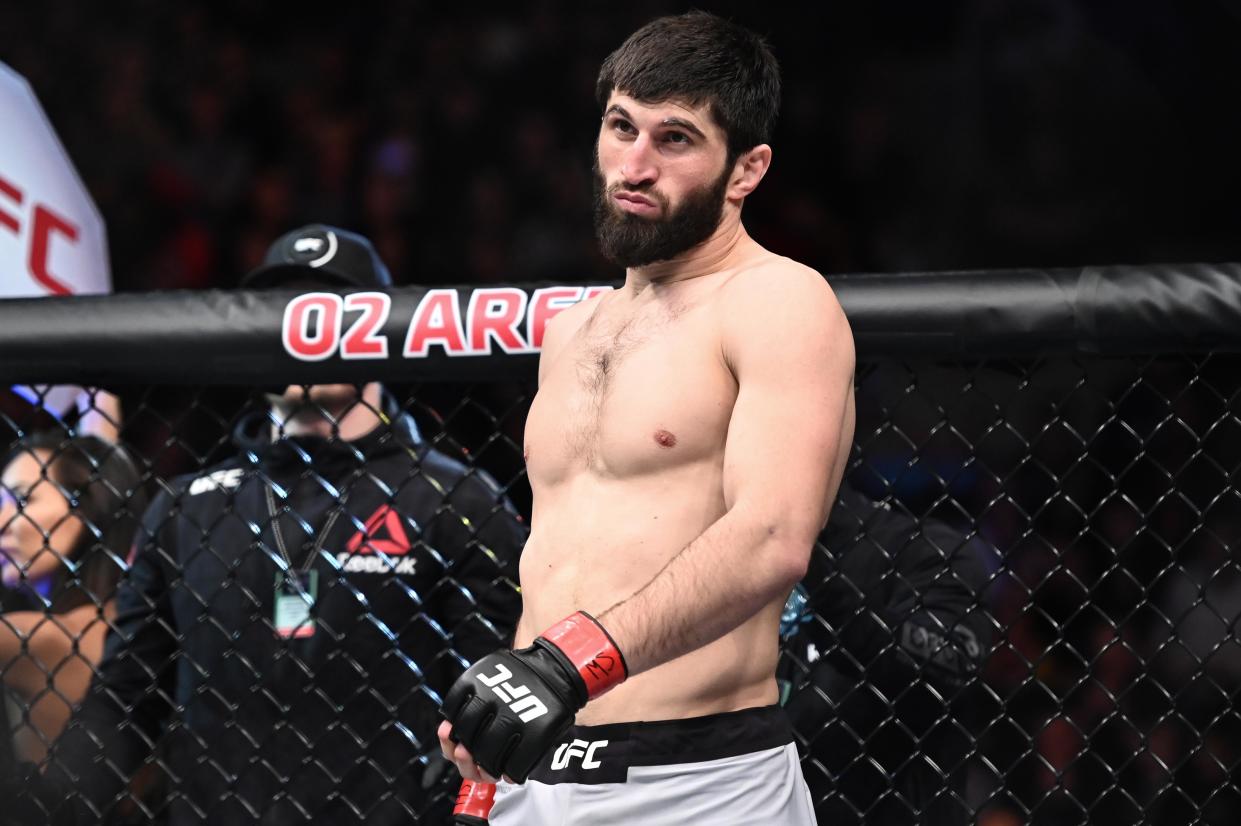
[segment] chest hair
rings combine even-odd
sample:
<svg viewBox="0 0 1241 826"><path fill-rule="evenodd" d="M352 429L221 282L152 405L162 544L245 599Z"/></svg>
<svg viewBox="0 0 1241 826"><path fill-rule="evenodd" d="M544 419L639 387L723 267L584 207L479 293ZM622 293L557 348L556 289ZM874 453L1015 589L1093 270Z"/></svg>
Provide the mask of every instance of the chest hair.
<svg viewBox="0 0 1241 826"><path fill-rule="evenodd" d="M577 400L573 407L574 413L565 426L572 452L590 461L596 458L606 405L619 371L631 355L650 341L653 336L669 327L682 313L682 307L666 306L651 310L635 312L611 322L592 316L583 326L573 358L577 383L573 395Z"/></svg>

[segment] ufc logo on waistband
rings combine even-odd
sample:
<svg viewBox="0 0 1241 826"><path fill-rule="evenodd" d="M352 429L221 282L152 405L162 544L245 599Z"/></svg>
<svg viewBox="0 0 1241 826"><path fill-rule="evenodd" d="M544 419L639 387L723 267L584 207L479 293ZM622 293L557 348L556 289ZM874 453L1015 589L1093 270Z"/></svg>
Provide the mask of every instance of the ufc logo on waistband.
<svg viewBox="0 0 1241 826"><path fill-rule="evenodd" d="M602 764L594 758L595 751L608 745L609 740L587 742L579 739L575 739L570 742L560 745L554 754L551 766L551 770L561 770L567 767L571 759L575 757L581 757L581 765L583 769L596 769Z"/></svg>
<svg viewBox="0 0 1241 826"><path fill-rule="evenodd" d="M524 685L515 685L508 681L514 675L501 663L497 667L495 675L478 675L477 680L490 689L524 722L529 722L549 712L547 706Z"/></svg>

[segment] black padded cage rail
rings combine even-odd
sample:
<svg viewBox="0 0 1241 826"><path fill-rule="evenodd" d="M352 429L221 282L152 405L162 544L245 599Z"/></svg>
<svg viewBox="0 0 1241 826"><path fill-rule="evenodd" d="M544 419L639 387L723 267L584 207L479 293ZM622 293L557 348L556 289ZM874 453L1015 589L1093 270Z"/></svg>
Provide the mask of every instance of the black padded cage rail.
<svg viewBox="0 0 1241 826"><path fill-rule="evenodd" d="M37 678L7 690L8 741L0 743L0 765L43 760L41 785L58 791L32 804L93 822L444 823L455 785L434 744L435 704L467 660L504 641L515 612L516 557L530 504L520 442L543 323L558 309L606 286L537 284L314 294L275 291L144 294L0 302L0 378L7 384L77 383L116 391L124 412L120 442L135 459L140 478L119 499L154 503L105 511L143 520L133 553L108 557L122 578L112 593L58 605L57 593L87 591L80 559L63 565L57 591L7 579L6 607L73 637L63 614L75 606L112 630L102 664L85 643L57 656L25 643L18 656ZM856 441L845 488L782 619L779 681L821 824L1230 824L1241 822L1241 723L1233 702L1241 683L1238 467L1241 463L1241 265L1223 264L831 277L858 340ZM244 439L271 424L267 392L295 383L384 381L383 411L411 449L275 450ZM272 577L285 571L272 523L309 551L323 610L311 638L279 636ZM74 426L34 388L31 403L8 396L0 410L9 448L49 431L64 438L43 456L49 485ZM83 704L54 744L45 734L52 702ZM83 701L56 677L78 662L97 670ZM88 514L86 491L61 490L70 511ZM22 489L7 496L9 520L34 500ZM376 477L369 493L341 481ZM224 548L233 525L251 538Z"/></svg>

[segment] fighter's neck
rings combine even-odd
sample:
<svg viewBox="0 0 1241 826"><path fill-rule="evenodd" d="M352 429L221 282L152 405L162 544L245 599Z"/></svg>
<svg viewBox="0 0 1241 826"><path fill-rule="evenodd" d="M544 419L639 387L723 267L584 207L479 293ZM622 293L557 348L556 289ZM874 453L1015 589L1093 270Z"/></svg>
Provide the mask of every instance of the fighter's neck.
<svg viewBox="0 0 1241 826"><path fill-rule="evenodd" d="M649 285L663 286L725 271L733 268L741 261L763 251L761 247L749 236L737 215L731 220L725 219L709 238L675 258L640 267L630 268L626 271L625 291L634 294L642 293Z"/></svg>

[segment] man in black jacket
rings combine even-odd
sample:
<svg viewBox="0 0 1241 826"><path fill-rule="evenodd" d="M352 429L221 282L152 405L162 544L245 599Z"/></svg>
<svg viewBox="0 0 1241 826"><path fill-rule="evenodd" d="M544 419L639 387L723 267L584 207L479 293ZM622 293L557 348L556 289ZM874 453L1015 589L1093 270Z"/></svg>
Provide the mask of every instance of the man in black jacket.
<svg viewBox="0 0 1241 826"><path fill-rule="evenodd" d="M877 503L844 484L803 583L786 606L782 668L783 686L792 691L785 705L802 746L804 771L820 824L942 825L967 823L971 813L962 797L966 758L976 744L970 737L970 700L995 633L983 596L997 562L994 550L937 519L916 520L902 510Z"/></svg>
<svg viewBox="0 0 1241 826"><path fill-rule="evenodd" d="M130 775L156 751L168 774L167 822L171 824L438 823L452 802L434 734L441 695L470 661L506 643L518 617L517 558L527 533L519 517L490 477L432 449L420 440L412 421L385 404L379 384L291 387L273 399L270 412L241 422L237 430L238 456L218 466L169 483L151 505L117 598L115 626L88 698L58 744L46 778L62 797L50 802L58 822L98 822L126 790ZM367 239L332 227L310 226L288 234L272 245L264 267L247 277L246 285L386 287L392 282Z"/></svg>

